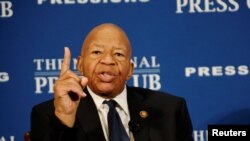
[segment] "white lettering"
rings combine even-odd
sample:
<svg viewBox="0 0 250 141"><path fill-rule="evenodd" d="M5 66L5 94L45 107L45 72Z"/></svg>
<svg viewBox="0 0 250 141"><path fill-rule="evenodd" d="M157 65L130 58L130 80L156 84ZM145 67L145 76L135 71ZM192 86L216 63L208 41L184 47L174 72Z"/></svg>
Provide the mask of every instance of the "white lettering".
<svg viewBox="0 0 250 141"><path fill-rule="evenodd" d="M248 66L242 65L238 67L239 73L238 71L239 75L248 75L249 73L249 71Z"/></svg>
<svg viewBox="0 0 250 141"><path fill-rule="evenodd" d="M120 0L111 0L111 2L116 3L120 3L122 1ZM124 1L128 3L130 1Z"/></svg>
<svg viewBox="0 0 250 141"><path fill-rule="evenodd" d="M207 141L208 139L208 131L206 130L195 130L194 129L193 134L194 141Z"/></svg>
<svg viewBox="0 0 250 141"><path fill-rule="evenodd" d="M151 1L149 0L139 0L140 2L145 3Z"/></svg>
<svg viewBox="0 0 250 141"><path fill-rule="evenodd" d="M37 0L37 4L40 5L47 0Z"/></svg>
<svg viewBox="0 0 250 141"><path fill-rule="evenodd" d="M212 67L212 75L215 76L222 76L223 75L222 70L222 66L216 66Z"/></svg>
<svg viewBox="0 0 250 141"><path fill-rule="evenodd" d="M115 3L113 4L120 3L146 3L150 1L150 0L37 0L37 4L40 5L44 4L47 1L52 5L61 5L63 4L68 5L72 4L70 5L75 4L88 4L86 3L94 4L98 4L105 3L103 4L111 3Z"/></svg>
<svg viewBox="0 0 250 141"><path fill-rule="evenodd" d="M247 136L247 135L246 131L242 131L242 136Z"/></svg>
<svg viewBox="0 0 250 141"><path fill-rule="evenodd" d="M73 0L65 0L65 4L75 4L75 1Z"/></svg>
<svg viewBox="0 0 250 141"><path fill-rule="evenodd" d="M229 66L225 67L225 74L228 76L232 76L236 74L236 71L234 66Z"/></svg>
<svg viewBox="0 0 250 141"><path fill-rule="evenodd" d="M177 2L177 8L176 13L183 13L183 12L182 8L187 6L188 4L188 0L182 0L184 1L180 0L175 1Z"/></svg>
<svg viewBox="0 0 250 141"><path fill-rule="evenodd" d="M56 68L56 63L55 59L45 59L45 70L55 70ZM59 67L59 66L58 65L58 67Z"/></svg>
<svg viewBox="0 0 250 141"><path fill-rule="evenodd" d="M246 136L246 131L235 131L232 129L225 131L220 131L217 129L212 129L212 136Z"/></svg>
<svg viewBox="0 0 250 141"><path fill-rule="evenodd" d="M218 129L212 129L212 136L219 136L218 133Z"/></svg>
<svg viewBox="0 0 250 141"><path fill-rule="evenodd" d="M89 1L87 0L78 0L78 3L81 4L85 4Z"/></svg>
<svg viewBox="0 0 250 141"><path fill-rule="evenodd" d="M9 81L9 74L6 72L0 72L0 82L5 82Z"/></svg>
<svg viewBox="0 0 250 141"><path fill-rule="evenodd" d="M185 77L190 77L196 75L198 75L198 77L220 77L224 75L227 76L242 75L240 76L248 75L249 73L249 71L248 66L244 65L237 66L237 67L230 65L228 66L217 66L205 67L207 66L200 67L194 68L196 67L186 67L185 70Z"/></svg>
<svg viewBox="0 0 250 141"><path fill-rule="evenodd" d="M161 89L160 76L161 75L155 74L149 74L148 78L149 76L149 89L154 90L160 90Z"/></svg>
<svg viewBox="0 0 250 141"><path fill-rule="evenodd" d="M151 56L151 66L154 68L160 67L160 64L158 62L157 64L156 57L157 56Z"/></svg>
<svg viewBox="0 0 250 141"><path fill-rule="evenodd" d="M11 139L8 141L14 141L15 137L13 136L8 137ZM0 141L7 141L4 137L3 135L0 139Z"/></svg>
<svg viewBox="0 0 250 141"><path fill-rule="evenodd" d="M250 0L247 0L247 5L250 10Z"/></svg>
<svg viewBox="0 0 250 141"><path fill-rule="evenodd" d="M176 13L181 14L179 13L184 13L184 11L187 11L189 13L207 13L224 12L228 11L231 12L235 12L239 10L239 5L237 1L235 0L227 0L225 3L225 0L176 0ZM247 1L248 6L250 5L249 3L250 0Z"/></svg>
<svg viewBox="0 0 250 141"><path fill-rule="evenodd" d="M14 136L10 136L10 141L14 141L15 136L14 138Z"/></svg>
<svg viewBox="0 0 250 141"><path fill-rule="evenodd" d="M145 74L142 75L143 82L143 86L141 87L146 88L147 88L147 75Z"/></svg>
<svg viewBox="0 0 250 141"><path fill-rule="evenodd" d="M150 66L150 64L148 62L146 57L143 57L139 66L139 68L146 67L144 68L149 68Z"/></svg>
<svg viewBox="0 0 250 141"><path fill-rule="evenodd" d="M48 87L48 93L52 93L54 92L53 89L54 83L56 79L57 81L58 77L35 77L36 88L35 93L37 94L41 94L43 93L42 89Z"/></svg>
<svg viewBox="0 0 250 141"><path fill-rule="evenodd" d="M231 7L228 8L230 12L233 12L238 11L239 7L239 4L234 0L229 0L229 3L233 5L234 7L233 8Z"/></svg>
<svg viewBox="0 0 250 141"><path fill-rule="evenodd" d="M77 68L77 59L74 58L73 61L73 68L71 69L76 70ZM58 65L60 66L59 70L61 70L61 67L63 59L62 59L58 62L59 64Z"/></svg>
<svg viewBox="0 0 250 141"><path fill-rule="evenodd" d="M209 12L215 12L216 10L214 7L214 2L213 1L205 0L205 10L204 11L208 13ZM212 8L211 9L211 7L212 7Z"/></svg>
<svg viewBox="0 0 250 141"><path fill-rule="evenodd" d="M144 74L140 75L134 74L136 75L132 75L133 85L133 86L138 87L148 88L153 90L157 90L161 89L160 76L159 74Z"/></svg>
<svg viewBox="0 0 250 141"><path fill-rule="evenodd" d="M186 77L190 77L191 75L196 73L196 69L193 67L186 67L185 70L185 75Z"/></svg>
<svg viewBox="0 0 250 141"><path fill-rule="evenodd" d="M56 70L56 60L54 59L45 59L46 69L47 70Z"/></svg>
<svg viewBox="0 0 250 141"><path fill-rule="evenodd" d="M227 4L222 0L217 0L219 6L220 4L221 8L219 7L218 7L215 9L219 12L225 12L227 9Z"/></svg>
<svg viewBox="0 0 250 141"><path fill-rule="evenodd" d="M51 4L63 4L62 0L51 0Z"/></svg>
<svg viewBox="0 0 250 141"><path fill-rule="evenodd" d="M133 86L138 87L139 87L139 75L132 75L133 81Z"/></svg>
<svg viewBox="0 0 250 141"><path fill-rule="evenodd" d="M36 70L40 71L42 69L41 66L41 64L45 61L42 59L34 59L33 62L36 63L36 67L37 65Z"/></svg>
<svg viewBox="0 0 250 141"><path fill-rule="evenodd" d="M202 12L204 11L200 8L200 6L201 0L190 0L190 6L189 4L190 8L189 12L191 13L195 13L196 10L201 13Z"/></svg>
<svg viewBox="0 0 250 141"><path fill-rule="evenodd" d="M63 59L34 59L33 62L34 62L36 66L36 70L38 71L47 70L45 71L54 70L52 71L57 70L61 70L61 66L63 61ZM71 67L75 70L76 69L77 59L75 58L72 59L73 62Z"/></svg>
<svg viewBox="0 0 250 141"><path fill-rule="evenodd" d="M4 137L2 136L0 139L0 141L6 141Z"/></svg>
<svg viewBox="0 0 250 141"><path fill-rule="evenodd" d="M100 3L102 1L100 0L90 0L91 3L96 4Z"/></svg>
<svg viewBox="0 0 250 141"><path fill-rule="evenodd" d="M156 56L152 56L149 58L148 58L144 56L139 60L138 61L138 57L133 57L131 61L134 63L134 68L150 68L150 67L154 68L158 68L160 67L160 63L157 62L157 58Z"/></svg>
<svg viewBox="0 0 250 141"><path fill-rule="evenodd" d="M8 18L13 16L13 10L11 9L12 7L12 3L9 1L0 1L1 9L1 13L0 17L4 18Z"/></svg>
<svg viewBox="0 0 250 141"><path fill-rule="evenodd" d="M202 77L203 76L210 76L209 69L208 67L199 67L198 70L198 76Z"/></svg>
<svg viewBox="0 0 250 141"><path fill-rule="evenodd" d="M36 81L35 85L36 83L36 89L35 93L37 94L41 94L42 92L42 90L41 89L47 85L47 81L45 77L35 77L35 83Z"/></svg>

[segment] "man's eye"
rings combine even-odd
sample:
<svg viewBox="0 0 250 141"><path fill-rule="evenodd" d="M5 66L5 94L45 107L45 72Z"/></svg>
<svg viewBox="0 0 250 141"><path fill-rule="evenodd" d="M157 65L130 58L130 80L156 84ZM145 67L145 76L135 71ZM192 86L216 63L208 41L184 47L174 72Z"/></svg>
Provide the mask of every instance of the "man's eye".
<svg viewBox="0 0 250 141"><path fill-rule="evenodd" d="M101 51L92 51L92 54L101 54Z"/></svg>
<svg viewBox="0 0 250 141"><path fill-rule="evenodd" d="M121 53L115 53L116 56L125 56Z"/></svg>

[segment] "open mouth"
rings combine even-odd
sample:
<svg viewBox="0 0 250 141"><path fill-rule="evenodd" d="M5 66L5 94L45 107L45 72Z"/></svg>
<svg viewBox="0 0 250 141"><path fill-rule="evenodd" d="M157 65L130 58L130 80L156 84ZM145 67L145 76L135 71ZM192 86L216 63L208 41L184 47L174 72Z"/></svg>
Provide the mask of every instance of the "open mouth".
<svg viewBox="0 0 250 141"><path fill-rule="evenodd" d="M113 73L107 72L100 72L102 73L98 73L98 76L101 81L104 82L108 83L113 81L117 75Z"/></svg>

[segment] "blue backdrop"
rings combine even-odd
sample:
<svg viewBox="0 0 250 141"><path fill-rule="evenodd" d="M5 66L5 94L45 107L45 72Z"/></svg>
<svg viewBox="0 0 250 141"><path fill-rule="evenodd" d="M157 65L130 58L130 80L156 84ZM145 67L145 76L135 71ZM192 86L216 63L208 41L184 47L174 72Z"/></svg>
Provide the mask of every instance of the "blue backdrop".
<svg viewBox="0 0 250 141"><path fill-rule="evenodd" d="M73 58L76 58L79 54L83 40L90 29L99 24L106 22L112 22L122 27L127 33L131 41L133 50L133 60L135 64L135 72L128 84L167 92L186 98L194 129L194 135L195 141L207 141L207 124L250 124L250 79L249 75L250 57L250 0L28 0L24 1L18 0L0 0L0 118L0 141L23 141L23 133L30 130L30 114L32 106L53 97L53 83L57 79L63 55L63 49L66 45L71 49ZM75 64L76 59L72 59L71 68L76 71Z"/></svg>

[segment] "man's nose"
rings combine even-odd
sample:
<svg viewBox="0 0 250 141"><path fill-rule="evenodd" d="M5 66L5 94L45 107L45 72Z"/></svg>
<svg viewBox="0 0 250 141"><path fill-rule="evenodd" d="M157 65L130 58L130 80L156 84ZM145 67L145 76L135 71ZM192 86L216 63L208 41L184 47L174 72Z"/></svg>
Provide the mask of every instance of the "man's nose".
<svg viewBox="0 0 250 141"><path fill-rule="evenodd" d="M103 55L100 62L103 64L110 65L114 65L115 63L115 61L112 55L113 54L107 53Z"/></svg>

